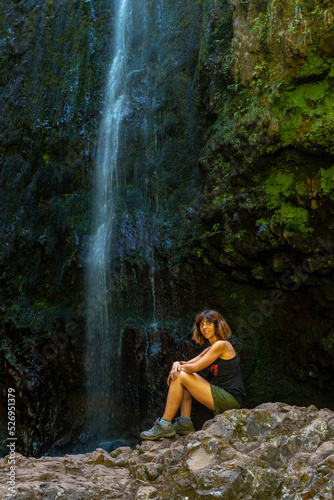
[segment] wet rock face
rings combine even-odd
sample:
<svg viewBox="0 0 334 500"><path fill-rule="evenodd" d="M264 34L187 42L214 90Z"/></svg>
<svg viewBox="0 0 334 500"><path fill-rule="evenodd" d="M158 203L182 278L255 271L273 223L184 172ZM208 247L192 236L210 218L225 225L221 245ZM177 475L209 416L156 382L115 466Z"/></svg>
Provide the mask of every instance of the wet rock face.
<svg viewBox="0 0 334 500"><path fill-rule="evenodd" d="M308 407L289 406L284 403L266 403L252 410L230 410L207 422L200 431L170 439L144 442L134 450L129 447L121 447L110 453L101 448L85 455L67 455L62 458L52 458L28 459L20 455L17 456L17 487L12 499L64 498L68 499L109 497L124 499L169 499L190 498L235 500L242 498L246 500L258 499L287 500L294 498L316 498L331 499L334 476L333 454L334 450L334 413L329 410L317 410L314 406ZM8 456L0 461L2 485L0 498L6 498L6 473L8 466Z"/></svg>
<svg viewBox="0 0 334 500"><path fill-rule="evenodd" d="M89 1L40 2L26 0L2 2L0 54L4 63L0 71L0 91L5 119L0 124L1 147L0 174L0 365L1 401L6 404L6 387L15 387L18 395L17 418L22 430L20 449L27 454L43 453L49 445L66 446L71 440L72 430L77 438L84 429L85 395L85 321L93 304L86 306L84 274L91 222L93 172L96 154L105 80L111 57L115 2ZM159 310L158 318L178 317L194 303L181 304L191 288L192 268L181 265L182 256L188 252L195 230L196 213L189 206L196 199L199 187L197 161L201 133L195 114L197 61L200 37L200 7L192 0L175 9L175 2L158 3L151 0L145 2L148 21L144 37L134 40L134 64L145 54L142 66L154 68L152 82L140 72L134 72L132 97L138 108L146 108L141 115L133 104L123 126L131 131L122 144L124 160L128 167L123 173L119 194L118 238L114 254L117 261L110 294L122 313L122 324L115 336L121 336L125 322L135 326L152 323L155 311ZM148 114L150 125L156 119L155 136L149 127L150 146L146 150L145 125ZM5 412L1 407L0 442L6 438ZM65 328L73 323L79 325L79 334L74 338ZM162 25L159 33L150 31L157 23Z"/></svg>
<svg viewBox="0 0 334 500"><path fill-rule="evenodd" d="M6 387L15 388L17 397L17 419L21 428L19 448L30 454L68 435L71 426L80 427L85 404L81 396L84 392L83 362L84 356L84 256L90 221L89 202L91 175L95 152L106 65L109 60L109 41L113 32L111 7L100 0L84 2L64 2L24 0L1 2L0 32L1 36L0 52L3 63L0 72L0 89L3 117L0 124L1 147L0 172L0 331L1 401L6 404ZM1 410L0 436L3 441L6 426L4 414Z"/></svg>
<svg viewBox="0 0 334 500"><path fill-rule="evenodd" d="M232 72L234 76L238 76L242 85L251 84L264 58L271 68L275 68L274 80L283 79L287 81L291 78L305 82L310 77L322 79L330 72L331 61L327 59L333 57L333 33L331 25L334 18L332 2L301 1L296 5L284 0L264 2L260 0L250 0L246 2L238 0L233 0L234 16L234 31L233 50L238 59L234 61ZM318 33L315 39L313 34ZM318 49L315 54L315 45ZM270 57L265 58L266 54Z"/></svg>

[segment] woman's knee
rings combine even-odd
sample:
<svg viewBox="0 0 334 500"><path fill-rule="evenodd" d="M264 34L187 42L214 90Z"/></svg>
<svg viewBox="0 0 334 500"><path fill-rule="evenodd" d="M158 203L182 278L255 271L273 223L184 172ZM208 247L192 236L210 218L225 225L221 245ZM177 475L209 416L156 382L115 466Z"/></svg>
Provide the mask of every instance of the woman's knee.
<svg viewBox="0 0 334 500"><path fill-rule="evenodd" d="M170 385L176 385L181 384L182 386L182 377L180 375L180 373L179 373L176 379L172 380L171 379Z"/></svg>
<svg viewBox="0 0 334 500"><path fill-rule="evenodd" d="M184 385L189 378L188 378L190 374L188 374L182 371L180 371L176 379L172 380L171 383L172 384L180 384L184 386Z"/></svg>
<svg viewBox="0 0 334 500"><path fill-rule="evenodd" d="M187 373L181 370L178 377L179 382L183 385L186 390L187 388L187 387L191 386L195 379L194 375L192 374Z"/></svg>

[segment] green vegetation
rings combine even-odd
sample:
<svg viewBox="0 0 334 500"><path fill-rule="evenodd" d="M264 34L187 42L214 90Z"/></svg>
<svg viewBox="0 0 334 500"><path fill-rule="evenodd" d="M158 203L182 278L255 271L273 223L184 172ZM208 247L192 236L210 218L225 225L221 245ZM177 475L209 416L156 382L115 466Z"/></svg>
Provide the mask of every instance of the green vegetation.
<svg viewBox="0 0 334 500"><path fill-rule="evenodd" d="M281 37L275 37L278 24L275 11L279 12L280 2L274 2L275 12L268 12L266 1L260 4L254 20L248 19L250 31L256 42L248 41L260 48L257 57L249 56L253 69L238 63L239 54L235 52L230 62L229 71L222 80L215 68L210 68L215 91L211 97L212 108L218 115L210 129L204 164L211 166L207 171L209 203L208 212L216 213L220 211L224 221L228 222L230 229L225 225L222 235L225 251L233 254L235 243L248 239L245 223L237 222L232 215L241 205L241 194L247 185L248 196L242 203L242 207L250 213L261 212L257 220L271 221L287 230L290 236L296 233L313 233L318 219L316 211L325 203L323 197L332 198L332 170L328 168L328 161L324 160L325 167L309 158L304 172L302 166L303 160L293 159L292 163L276 162L275 157L281 151L291 148L317 155L332 155L334 151L331 136L334 112L331 70L333 59L325 50L319 50L319 44L334 39L331 26L318 24L324 10L313 2L300 1L296 7L290 3L285 6L286 35L302 55L300 61L288 69L278 52L291 49L283 48ZM215 44L205 46L211 56L215 49ZM277 243L266 233L267 242ZM201 56L204 60L209 56L205 50ZM238 15L241 23L243 14L240 9ZM230 46L227 37L224 46ZM216 26L212 21L212 33ZM289 58L291 54L287 52L284 57Z"/></svg>
<svg viewBox="0 0 334 500"><path fill-rule="evenodd" d="M274 219L277 222L288 229L303 232L307 231L312 233L314 229L308 226L309 222L309 216L308 211L302 207L297 207L291 204L287 203L286 204L282 204L275 214Z"/></svg>
<svg viewBox="0 0 334 500"><path fill-rule="evenodd" d="M275 208L279 205L282 200L282 196L287 197L292 193L294 182L294 174L287 172L287 173L279 171L271 174L266 180L263 185L267 196L267 204L268 208Z"/></svg>
<svg viewBox="0 0 334 500"><path fill-rule="evenodd" d="M320 186L323 193L325 195L329 197L334 201L334 164L331 168L324 170L326 169L321 169L320 172Z"/></svg>

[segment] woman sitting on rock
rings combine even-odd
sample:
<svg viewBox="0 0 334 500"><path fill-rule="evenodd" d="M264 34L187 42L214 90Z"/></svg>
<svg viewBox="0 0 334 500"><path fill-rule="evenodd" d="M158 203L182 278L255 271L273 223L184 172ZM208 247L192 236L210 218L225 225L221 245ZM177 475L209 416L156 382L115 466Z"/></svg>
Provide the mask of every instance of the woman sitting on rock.
<svg viewBox="0 0 334 500"><path fill-rule="evenodd" d="M231 334L231 330L224 319L217 311L207 310L197 315L193 329L194 333L193 338L199 344L211 343L209 347L196 357L188 361L177 361L173 363L167 382L169 388L165 411L163 417L157 420L152 428L140 434L141 438L153 440L163 437L171 437L176 434L187 434L195 430L191 420L192 397L210 409L217 415L228 409L237 409L243 406L243 399L245 395L243 381L239 364L234 348L228 340ZM210 366L209 382L196 373ZM181 415L172 425L172 420L180 407Z"/></svg>

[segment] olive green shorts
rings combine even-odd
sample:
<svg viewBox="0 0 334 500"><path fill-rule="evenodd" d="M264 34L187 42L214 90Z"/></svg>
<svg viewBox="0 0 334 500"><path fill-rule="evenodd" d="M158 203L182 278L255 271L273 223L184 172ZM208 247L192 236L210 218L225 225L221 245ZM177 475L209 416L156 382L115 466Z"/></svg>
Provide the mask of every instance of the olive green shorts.
<svg viewBox="0 0 334 500"><path fill-rule="evenodd" d="M238 409L241 407L237 400L229 393L223 389L210 383L211 388L211 392L215 406L215 410L212 411L216 415L230 409Z"/></svg>

